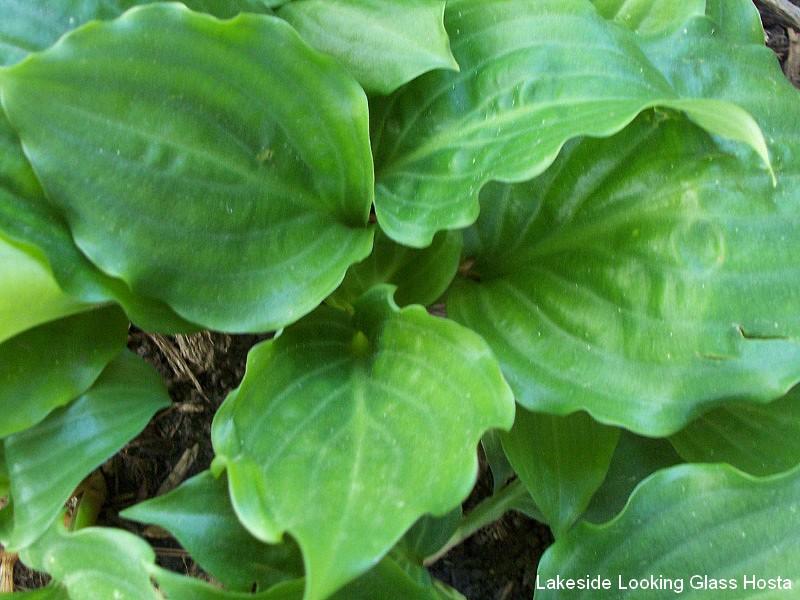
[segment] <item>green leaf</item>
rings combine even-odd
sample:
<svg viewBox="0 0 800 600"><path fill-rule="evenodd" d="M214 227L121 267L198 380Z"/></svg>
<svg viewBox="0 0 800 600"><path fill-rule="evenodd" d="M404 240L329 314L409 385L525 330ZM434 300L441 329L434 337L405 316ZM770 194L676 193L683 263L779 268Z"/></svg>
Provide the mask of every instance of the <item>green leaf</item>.
<svg viewBox="0 0 800 600"><path fill-rule="evenodd" d="M64 34L92 20L112 19L120 15L126 9L134 6L151 3L147 0L49 0L45 2L26 0L0 0L0 13L4 17L0 21L0 65L8 65L16 63L32 52L43 50L51 46ZM209 13L222 18L232 17L242 11L259 12L268 12L267 3L256 0L182 0L184 4L193 10Z"/></svg>
<svg viewBox="0 0 800 600"><path fill-rule="evenodd" d="M0 438L25 429L41 421L55 408L66 404L91 386L109 362L123 350L127 338L128 320L118 308L104 308L53 321L24 332L0 344Z"/></svg>
<svg viewBox="0 0 800 600"><path fill-rule="evenodd" d="M145 541L128 532L116 529L94 527L86 528L74 533L66 532L61 524L56 524L34 544L20 552L20 558L28 567L50 574L57 583L52 593L54 598L77 600L85 600L91 598L121 600L164 600L153 587L147 568L156 559L153 551Z"/></svg>
<svg viewBox="0 0 800 600"><path fill-rule="evenodd" d="M376 563L422 514L442 515L458 505L473 486L477 471L476 445L484 431L492 427L509 428L513 419L513 399L487 346L477 335L451 322L431 316L418 305L399 310L390 299L390 287L376 287L357 304L354 316L324 306L274 340L261 344L251 351L243 384L221 406L212 426L216 468L227 467L231 497L238 517L255 536L267 542L278 542L285 531L295 537L303 551L307 577L306 600L320 600Z"/></svg>
<svg viewBox="0 0 800 600"><path fill-rule="evenodd" d="M503 446L512 465L557 538L564 534L587 508L592 497L605 478L619 437L619 429L601 425L584 413L577 413L564 417L529 412L521 409L517 411L515 423L511 431L503 436Z"/></svg>
<svg viewBox="0 0 800 600"><path fill-rule="evenodd" d="M447 4L446 23L461 73L434 72L419 78L395 94L381 111L384 119L376 125L377 220L390 237L407 245L426 246L436 231L472 225L479 213L478 193L488 181L521 182L539 175L553 162L565 141L583 135L602 137L618 132L643 110L654 106L678 108L712 132L745 142L765 164L771 166L764 140L752 117L733 103L707 97L689 87L678 86L664 76L670 65L657 64L643 51L646 40L602 18L588 0L501 0L490 2L452 1ZM704 56L703 68L712 73L729 58L722 48Z"/></svg>
<svg viewBox="0 0 800 600"><path fill-rule="evenodd" d="M766 475L784 472L800 464L800 387L796 387L784 397L769 404L733 403L727 404L700 417L669 439L674 447L687 462L725 462L754 475Z"/></svg>
<svg viewBox="0 0 800 600"><path fill-rule="evenodd" d="M111 363L88 391L66 407L57 410L35 427L4 438L5 457L10 477L11 496L13 501L13 529L3 532L2 544L8 549L18 549L27 546L43 533L58 515L64 503L85 476L114 454L141 431L156 411L170 402L160 378L153 368L131 353L126 351Z"/></svg>
<svg viewBox="0 0 800 600"><path fill-rule="evenodd" d="M458 70L458 65L450 50L448 37L443 21L445 2L441 0L406 0L402 2L391 0L296 0L280 8L278 15L292 24L310 45L337 58L367 91L387 94L421 74L436 69Z"/></svg>
<svg viewBox="0 0 800 600"><path fill-rule="evenodd" d="M628 505L618 518L605 525L579 524L546 552L539 566L538 585L543 586L554 577L581 579L598 574L611 579L610 592L600 592L603 598L675 598L677 585L684 584L680 597L702 599L723 597L735 599L792 597L793 592L745 588L745 578L784 578L795 590L800 583L797 566L800 561L800 470L767 479L755 479L723 465L685 465L658 472L636 489ZM586 598L598 598L597 590L538 590L536 600ZM657 581L670 580L672 588L650 591L619 589L620 580L626 587L631 579L647 579L651 577ZM703 577L736 582L737 589L693 589L692 582L703 582Z"/></svg>
<svg viewBox="0 0 800 600"><path fill-rule="evenodd" d="M302 579L279 584L263 592L253 594L223 590L205 581L156 567L152 572L160 590L166 593L166 597L170 600L302 600L304 583Z"/></svg>
<svg viewBox="0 0 800 600"><path fill-rule="evenodd" d="M63 588L52 585L48 585L47 587L28 591L19 591L11 593L0 593L0 598L7 598L10 600L70 600L68 593Z"/></svg>
<svg viewBox="0 0 800 600"><path fill-rule="evenodd" d="M88 24L66 36L54 47L0 73L2 102L48 197L68 223L79 248L106 273L126 281L135 293L162 300L187 320L212 328L237 332L277 329L309 312L340 283L348 266L369 254L372 232L367 223L373 188L366 99L360 87L330 59L311 50L286 23L274 17L244 14L225 23L174 4L160 4L134 9L113 22Z"/></svg>
<svg viewBox="0 0 800 600"><path fill-rule="evenodd" d="M712 30L712 34L720 35L736 43L746 43L763 46L765 37L760 15L755 3L741 0L706 0L706 13L714 22L716 26Z"/></svg>
<svg viewBox="0 0 800 600"><path fill-rule="evenodd" d="M125 283L101 273L76 247L66 224L49 204L23 152L18 138L0 110L0 233L0 255L7 252L4 235L28 255L3 258L0 268L4 280L11 281L8 294L0 298L0 317L4 328L8 325L5 315L10 309L4 304L10 302L12 307L24 306L25 310L13 315L16 328L28 326L32 319L42 318L39 313L52 302L57 306L65 305L70 313L91 304L118 302L137 325L149 331L162 331L167 333L192 331L194 326L181 319L162 303L149 298L133 295ZM28 267L33 274L14 283L20 276L2 272L17 265L22 272L30 272L22 265L29 264L33 257L41 264ZM62 293L53 293L53 276L61 288L76 299L71 301ZM32 275L46 269L48 262L54 273L40 276Z"/></svg>
<svg viewBox="0 0 800 600"><path fill-rule="evenodd" d="M374 567L364 575L360 577L332 596L331 600L464 600L463 596L454 590L437 581L423 568L393 556L384 558Z"/></svg>
<svg viewBox="0 0 800 600"><path fill-rule="evenodd" d="M86 305L69 296L62 291L42 257L32 248L25 249L0 235L0 280L3 284L0 294L0 343L30 328L86 309Z"/></svg>
<svg viewBox="0 0 800 600"><path fill-rule="evenodd" d="M492 475L493 487L493 493L496 493L506 485L515 475L513 468L509 462L502 445L502 437L500 433L496 431L489 431L483 437L481 441L481 445Z"/></svg>
<svg viewBox="0 0 800 600"><path fill-rule="evenodd" d="M800 251L798 198L770 185L755 166L741 163L707 135L678 116L648 114L614 138L571 144L548 173L530 183L513 186L488 185L482 197L483 215L468 239L465 255L475 257L471 273L456 282L448 297L448 315L484 336L496 353L520 404L533 410L561 415L584 409L597 420L651 436L670 435L707 409L737 397L766 403L784 394L800 377L800 316L798 305Z"/></svg>
<svg viewBox="0 0 800 600"><path fill-rule="evenodd" d="M597 523L609 521L622 510L632 492L639 483L658 470L676 465L683 462L667 439L655 438L648 438L637 436L622 429L609 469L603 482L595 493L584 515L584 519Z"/></svg>
<svg viewBox="0 0 800 600"><path fill-rule="evenodd" d="M460 232L441 232L435 236L431 245L424 249L413 249L395 243L378 229L375 236L373 251L369 257L349 269L343 282L329 300L336 306L349 306L375 285L386 283L396 285L395 300L401 306L412 304L431 305L442 295L452 281L457 271L462 247L462 237Z"/></svg>
<svg viewBox="0 0 800 600"><path fill-rule="evenodd" d="M120 514L125 518L158 525L169 531L201 566L229 589L246 591L263 590L280 581L303 576L303 567L299 551L294 544L268 545L256 540L239 522L229 501L226 477L216 478L207 470L165 495L151 499L127 509Z"/></svg>
<svg viewBox="0 0 800 600"><path fill-rule="evenodd" d="M395 548L395 553L402 551L403 555L418 565L422 565L424 560L438 551L447 543L460 525L462 517L462 508L459 506L442 516L436 517L427 514L421 518L408 530Z"/></svg>
<svg viewBox="0 0 800 600"><path fill-rule="evenodd" d="M598 12L604 17L632 30L641 35L649 35L662 34L683 25L691 16L705 15L707 0L681 0L677 2L673 0L591 0Z"/></svg>

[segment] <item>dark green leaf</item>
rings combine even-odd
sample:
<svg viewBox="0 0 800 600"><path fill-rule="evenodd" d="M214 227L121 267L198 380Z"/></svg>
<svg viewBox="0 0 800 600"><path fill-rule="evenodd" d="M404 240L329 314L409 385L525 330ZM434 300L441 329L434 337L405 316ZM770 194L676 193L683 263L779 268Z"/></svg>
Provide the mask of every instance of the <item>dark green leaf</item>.
<svg viewBox="0 0 800 600"><path fill-rule="evenodd" d="M421 565L426 558L441 549L450 539L460 524L462 517L462 508L459 506L442 516L436 517L428 515L422 517L408 530L401 540L398 546L409 560Z"/></svg>
<svg viewBox="0 0 800 600"><path fill-rule="evenodd" d="M605 479L594 495L591 502L584 515L585 519L597 523L609 521L623 509L631 493L639 483L658 470L683 462L667 439L654 439L637 436L622 429L617 446Z"/></svg>
<svg viewBox="0 0 800 600"><path fill-rule="evenodd" d="M19 61L30 53L46 49L56 42L63 34L92 20L112 19L120 15L126 8L151 3L146 0L0 0L0 65L9 65ZM269 3L256 0L183 0L183 4L194 10L209 13L222 18L232 17L242 11L267 12Z"/></svg>
<svg viewBox="0 0 800 600"><path fill-rule="evenodd" d="M610 591L578 590L541 590L536 593L536 600L586 598L673 598L678 585L683 585L680 597L698 599L723 598L741 599L794 597L795 592L747 589L745 578L784 578L795 591L800 583L798 568L800 561L800 475L798 470L776 477L757 480L723 465L685 465L658 472L636 489L628 505L618 518L605 525L579 524L547 551L539 566L538 586L556 577L581 579L598 575L611 579ZM673 587L659 590L620 589L620 581L626 587L631 579L651 579L659 581L669 579ZM692 587L704 578L733 581L737 589L703 589Z"/></svg>
<svg viewBox="0 0 800 600"><path fill-rule="evenodd" d="M481 445L487 462L491 471L493 483L493 493L497 493L502 488L513 478L515 474L513 468L509 462L502 445L502 435L497 431L489 431L483 437L481 441Z"/></svg>
<svg viewBox="0 0 800 600"><path fill-rule="evenodd" d="M191 577L182 575L156 567L153 576L157 582L161 591L166 593L167 600L302 600L304 584L303 579L295 580L279 584L266 591L254 594L235 592L220 589L205 581Z"/></svg>
<svg viewBox="0 0 800 600"><path fill-rule="evenodd" d="M278 13L298 30L302 37L314 47L335 57L348 69L367 91L389 93L422 73L436 69L458 70L458 66L450 50L448 37L443 21L445 2L441 0L406 0L399 2L392 0L296 0L285 5Z"/></svg>
<svg viewBox="0 0 800 600"><path fill-rule="evenodd" d="M174 4L160 4L134 9L113 22L89 24L69 34L54 47L0 73L3 104L49 199L67 221L78 246L102 271L126 281L137 294L163 300L184 318L212 328L234 331L270 330L284 325L310 311L339 284L348 266L368 255L373 232L366 226L373 188L366 99L360 87L331 60L308 48L289 25L274 17L245 14L225 23Z"/></svg>
<svg viewBox="0 0 800 600"><path fill-rule="evenodd" d="M0 438L25 429L39 422L55 408L68 403L91 386L106 366L124 348L129 322L118 308L105 308L79 314L50 322L24 332L0 344Z"/></svg>
<svg viewBox="0 0 800 600"><path fill-rule="evenodd" d="M268 545L258 541L240 524L231 506L228 494L226 477L216 478L206 471L181 485L169 494L151 499L122 511L121 516L145 523L156 524L169 531L201 566L229 589L246 591L263 590L280 581L303 576L303 568L299 550L294 544Z"/></svg>
<svg viewBox="0 0 800 600"><path fill-rule="evenodd" d="M330 299L334 304L346 306L352 304L364 293L377 284L388 283L398 286L394 296L396 302L401 306L412 304L430 305L437 300L452 281L457 271L462 245L462 237L460 232L443 232L436 235L430 247L421 250L405 247L394 242L379 230L376 234L373 252L369 257L349 269L343 282Z"/></svg>
<svg viewBox="0 0 800 600"><path fill-rule="evenodd" d="M593 495L605 479L619 436L619 429L601 425L584 413L577 413L564 417L535 413L520 409L517 413L514 426L509 433L503 435L503 445L509 460L556 537L565 533L586 509Z"/></svg>
<svg viewBox="0 0 800 600"><path fill-rule="evenodd" d="M540 174L553 162L564 142L578 135L607 136L622 129L640 112L652 106L678 108L711 132L746 142L757 154L743 146L750 162L761 160L769 164L764 138L752 117L735 105L671 82L664 73L671 65L657 64L643 52L644 39L602 18L588 0L497 0L489 2L454 0L447 3L446 22L461 73L439 71L423 75L392 97L377 130L376 162L377 176L376 209L379 223L390 237L407 245L428 246L435 231L463 227L474 222L479 213L478 194L487 181L520 182ZM713 74L719 63L728 62L727 52L722 48L705 51L703 68ZM762 173L763 180L769 185L769 175Z"/></svg>
<svg viewBox="0 0 800 600"><path fill-rule="evenodd" d="M110 364L91 388L71 404L55 411L43 421L32 428L10 436L4 440L5 456L10 478L11 495L13 502L13 526L4 531L2 542L7 549L23 548L38 538L56 518L65 502L84 477L120 449L144 427L156 411L168 404L169 399L160 378L153 368L127 350Z"/></svg>
<svg viewBox="0 0 800 600"><path fill-rule="evenodd" d="M5 316L10 311L16 331L61 314L63 310L53 310L52 303L58 308L60 303L66 305L68 312L75 312L79 300L87 304L102 304L110 301L119 302L136 325L152 331L183 332L192 330L193 326L180 318L164 304L149 298L133 295L125 283L102 273L78 250L65 223L47 201L42 190L4 113L0 110L0 233L0 279L11 282L0 295L0 341L5 333L8 322ZM19 246L14 257L8 257L4 234ZM53 277L64 290L77 300L66 299L63 292L56 292ZM16 266L19 270L12 276L5 270ZM52 276L43 266L49 262L53 272ZM28 256L20 255L19 249L24 249ZM22 280L18 279L23 273L29 273ZM24 311L12 307L26 307ZM40 264L32 263L35 258Z"/></svg>
<svg viewBox="0 0 800 600"><path fill-rule="evenodd" d="M448 297L448 315L480 333L496 352L519 403L537 411L566 414L583 408L602 422L617 424L642 434L661 436L676 432L697 415L736 396L766 402L782 395L800 378L800 342L792 336L800 332L800 312L796 310L800 285L800 210L796 210L800 196L786 188L800 162L787 163L784 150L778 150L781 184L775 190L755 166L741 163L700 130L677 116L647 114L616 137L571 144L548 173L528 184L487 186L482 198L484 213L469 237L465 253L475 258L471 273L457 282ZM799 113L800 103L782 104L784 112Z"/></svg>
<svg viewBox="0 0 800 600"><path fill-rule="evenodd" d="M391 301L391 288L376 287L357 304L355 316L324 306L274 340L259 345L250 353L246 375L240 388L225 401L211 427L217 467L227 467L231 497L239 519L255 536L267 542L278 542L285 531L297 539L303 551L307 577L306 600L320 600L376 563L422 514L442 515L458 505L473 486L477 471L476 445L484 431L492 427L509 428L513 419L513 399L485 342L469 330L428 314L419 305L400 310Z"/></svg>
<svg viewBox="0 0 800 600"><path fill-rule="evenodd" d="M754 475L768 475L786 471L800 464L800 387L795 387L789 394L782 398L766 405L732 402L701 416L670 438L676 450L688 462L725 462Z"/></svg>

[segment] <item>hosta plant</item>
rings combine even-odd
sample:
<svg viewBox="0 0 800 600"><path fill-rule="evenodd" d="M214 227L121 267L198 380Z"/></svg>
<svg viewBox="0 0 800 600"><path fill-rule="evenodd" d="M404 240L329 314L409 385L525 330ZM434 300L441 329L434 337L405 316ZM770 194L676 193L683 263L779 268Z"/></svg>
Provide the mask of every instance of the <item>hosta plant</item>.
<svg viewBox="0 0 800 600"><path fill-rule="evenodd" d="M796 597L800 579L800 401L800 220L800 96L783 78L750 0L243 0L166 3L129 0L0 0L0 498L0 543L29 567L51 575L50 585L24 594L39 599L455 599L463 596L431 577L425 566L507 510L519 510L549 525L556 539L539 564L536 598L584 598L673 597L677 590L696 598ZM125 509L122 518L165 528L211 577L205 582L158 567L152 547L126 530L96 525L105 482L97 468L129 442L170 399L155 370L124 348L130 323L149 333L171 334L203 331L274 334L251 350L244 379L218 409L211 428L214 461L174 490ZM477 481L479 445L494 474L494 493L463 517L459 508Z"/></svg>

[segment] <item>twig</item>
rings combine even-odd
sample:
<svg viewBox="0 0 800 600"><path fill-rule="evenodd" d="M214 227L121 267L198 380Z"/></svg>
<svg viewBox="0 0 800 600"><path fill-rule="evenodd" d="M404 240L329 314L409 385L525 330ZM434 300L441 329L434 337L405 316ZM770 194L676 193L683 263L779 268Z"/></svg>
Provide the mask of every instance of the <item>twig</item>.
<svg viewBox="0 0 800 600"><path fill-rule="evenodd" d="M168 492L175 488L185 478L186 474L196 459L199 451L199 444L194 444L191 448L186 449L172 470L159 487L156 495L159 496Z"/></svg>

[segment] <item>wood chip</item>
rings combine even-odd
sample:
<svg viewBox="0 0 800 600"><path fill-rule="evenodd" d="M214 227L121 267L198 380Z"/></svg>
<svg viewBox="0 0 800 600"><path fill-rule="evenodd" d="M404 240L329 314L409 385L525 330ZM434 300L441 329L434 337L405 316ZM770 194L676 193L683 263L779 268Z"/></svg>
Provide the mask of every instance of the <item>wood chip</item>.
<svg viewBox="0 0 800 600"><path fill-rule="evenodd" d="M183 480L196 459L199 451L199 444L196 443L190 448L184 451L181 457L175 465L172 471L162 483L157 492L157 496L167 493L177 487Z"/></svg>
<svg viewBox="0 0 800 600"><path fill-rule="evenodd" d="M800 87L800 34L790 27L787 31L789 39L789 45L787 57L784 67L784 70L787 77L795 86Z"/></svg>
<svg viewBox="0 0 800 600"><path fill-rule="evenodd" d="M16 553L8 553L0 549L0 592L6 593L10 593L14 591L14 587L13 576L14 566L17 561L18 557Z"/></svg>
<svg viewBox="0 0 800 600"><path fill-rule="evenodd" d="M763 7L786 25L800 30L800 7L787 0L758 0L757 4Z"/></svg>

